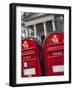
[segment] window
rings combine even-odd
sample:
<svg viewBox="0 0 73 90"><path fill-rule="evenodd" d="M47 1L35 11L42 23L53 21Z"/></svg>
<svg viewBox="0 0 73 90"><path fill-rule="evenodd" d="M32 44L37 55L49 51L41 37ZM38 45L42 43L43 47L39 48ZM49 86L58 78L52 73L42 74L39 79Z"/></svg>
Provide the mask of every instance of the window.
<svg viewBox="0 0 73 90"><path fill-rule="evenodd" d="M28 26L28 35L29 37L33 37L34 35L34 27L32 26Z"/></svg>
<svg viewBox="0 0 73 90"><path fill-rule="evenodd" d="M37 37L42 43L44 39L43 37L44 35L44 30L43 23L40 23L36 25L37 33Z"/></svg>
<svg viewBox="0 0 73 90"><path fill-rule="evenodd" d="M46 26L47 34L48 34L53 31L52 22L53 21L48 21L46 22Z"/></svg>

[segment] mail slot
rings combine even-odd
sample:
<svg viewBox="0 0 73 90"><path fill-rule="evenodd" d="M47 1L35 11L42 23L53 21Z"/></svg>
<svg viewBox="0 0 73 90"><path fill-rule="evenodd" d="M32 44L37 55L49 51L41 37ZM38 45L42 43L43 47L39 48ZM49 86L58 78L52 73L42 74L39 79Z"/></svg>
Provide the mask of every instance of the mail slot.
<svg viewBox="0 0 73 90"><path fill-rule="evenodd" d="M41 45L37 39L31 38L25 38L27 39L23 39L22 42L22 52L21 50L22 56L22 68L21 72L22 70L21 75L23 77L28 77L41 76L42 75L41 66L41 60L40 49Z"/></svg>
<svg viewBox="0 0 73 90"><path fill-rule="evenodd" d="M45 65L46 75L52 76L59 75L64 75L64 37L63 33L59 32L54 32L50 34L45 40L43 44L43 48L44 58Z"/></svg>

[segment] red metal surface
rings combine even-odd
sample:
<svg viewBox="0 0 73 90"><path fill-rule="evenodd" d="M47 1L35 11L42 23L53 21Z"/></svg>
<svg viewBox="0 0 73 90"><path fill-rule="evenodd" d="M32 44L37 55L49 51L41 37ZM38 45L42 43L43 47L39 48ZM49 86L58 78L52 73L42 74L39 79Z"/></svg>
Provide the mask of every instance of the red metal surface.
<svg viewBox="0 0 73 90"><path fill-rule="evenodd" d="M41 63L40 58L40 46L33 38L30 38L22 40L22 52L21 50L22 54L22 70L21 74L22 72L21 76L24 77L28 77L41 76L42 74L41 69L41 65L40 61ZM35 70L35 74L28 74L33 71L30 70L30 72L29 70L27 76L24 71L24 70L28 69L26 70L34 68ZM25 62L26 65L24 65ZM26 71L26 73L27 73L27 72Z"/></svg>
<svg viewBox="0 0 73 90"><path fill-rule="evenodd" d="M64 64L64 35L61 33L57 33L59 32L55 33L57 32L50 34L45 40L43 46L44 58L46 70L46 75L52 76L55 75L64 75L64 71L60 71L56 72L53 71L53 66L63 66ZM59 69L57 68L56 68L57 70ZM61 67L60 68L61 70Z"/></svg>

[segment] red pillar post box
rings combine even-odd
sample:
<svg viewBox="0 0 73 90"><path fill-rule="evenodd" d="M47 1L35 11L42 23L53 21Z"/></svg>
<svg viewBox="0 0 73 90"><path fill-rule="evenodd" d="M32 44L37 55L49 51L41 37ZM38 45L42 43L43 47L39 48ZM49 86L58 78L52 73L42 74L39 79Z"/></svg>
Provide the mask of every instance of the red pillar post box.
<svg viewBox="0 0 73 90"><path fill-rule="evenodd" d="M58 32L53 32L55 33L50 34L45 40L43 44L44 59L45 63L46 71L46 75L52 76L55 75L55 76L58 75L64 75L64 35L62 33Z"/></svg>
<svg viewBox="0 0 73 90"><path fill-rule="evenodd" d="M41 76L42 75L41 68L41 63L40 59L41 61L40 52L40 47L41 47L39 43L40 42L36 42L38 41L33 38L27 38L23 40L22 41L22 52L21 50L22 56L22 68L21 72L22 70L21 74L22 72L22 77L28 77Z"/></svg>

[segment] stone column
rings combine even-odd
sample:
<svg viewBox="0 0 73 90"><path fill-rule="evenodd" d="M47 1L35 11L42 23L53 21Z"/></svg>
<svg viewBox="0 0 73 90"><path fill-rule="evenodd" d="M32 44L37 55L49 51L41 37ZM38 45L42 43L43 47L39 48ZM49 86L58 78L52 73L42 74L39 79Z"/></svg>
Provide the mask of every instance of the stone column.
<svg viewBox="0 0 73 90"><path fill-rule="evenodd" d="M32 25L34 26L34 34L36 38L37 36L37 32L36 25Z"/></svg>
<svg viewBox="0 0 73 90"><path fill-rule="evenodd" d="M55 20L52 20L52 23L53 31L56 31L55 22Z"/></svg>
<svg viewBox="0 0 73 90"><path fill-rule="evenodd" d="M25 27L26 37L28 37L28 31L27 27Z"/></svg>
<svg viewBox="0 0 73 90"><path fill-rule="evenodd" d="M46 24L46 22L43 22L44 32L45 38L47 35Z"/></svg>

